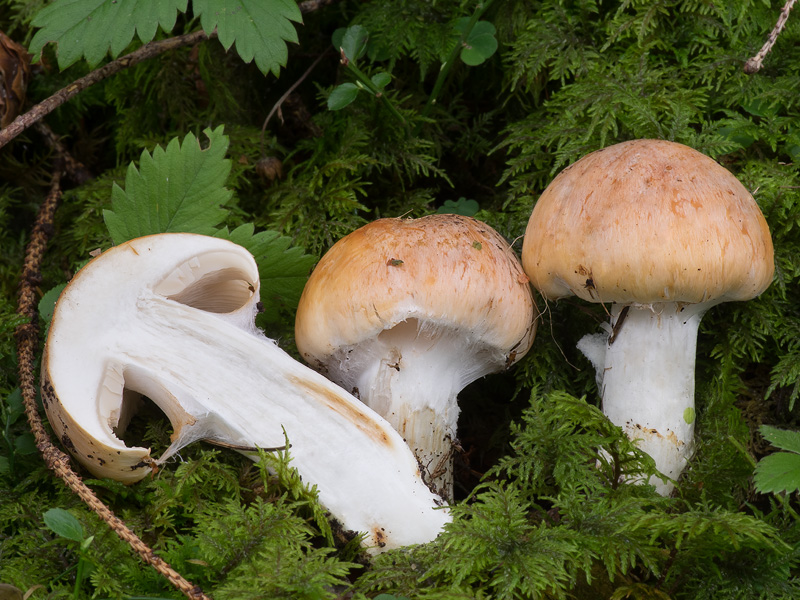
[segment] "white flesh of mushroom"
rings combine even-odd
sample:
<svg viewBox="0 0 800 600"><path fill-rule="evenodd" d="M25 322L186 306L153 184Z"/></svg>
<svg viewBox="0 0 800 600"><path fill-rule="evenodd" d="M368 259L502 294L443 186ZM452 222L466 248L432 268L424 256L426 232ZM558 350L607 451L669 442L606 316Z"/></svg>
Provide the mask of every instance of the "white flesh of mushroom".
<svg viewBox="0 0 800 600"><path fill-rule="evenodd" d="M695 411L694 404L694 376L697 333L700 321L709 304L658 303L651 305L612 306L611 321L615 326L610 334L584 336L577 347L589 358L596 370L603 411L613 423L621 427L629 438L637 441L638 447L651 456L660 472L673 480L680 475L693 452ZM663 482L659 477L652 477L650 482L662 496L669 494L675 485L671 481Z"/></svg>
<svg viewBox="0 0 800 600"><path fill-rule="evenodd" d="M291 358L254 326L259 284L256 265L248 251L227 241L189 234L162 234L133 240L111 249L87 265L66 288L56 306L43 359L43 396L51 425L68 448L94 474L130 482L141 479L189 443L203 439L245 449L284 447L284 431L290 442L293 463L305 481L318 487L321 502L348 529L367 532L366 544L377 550L433 540L450 517L421 479L417 462L399 434L382 418L332 382ZM174 429L172 446L155 462L147 448L128 448L115 434L115 428L124 424L125 399L133 391L151 398L169 418ZM243 451L256 461L258 454Z"/></svg>
<svg viewBox="0 0 800 600"><path fill-rule="evenodd" d="M387 420L411 446L422 468L426 482L444 497L451 498L453 493L453 476L452 467L453 445L457 439L457 426L459 413L458 394L468 384L496 370L507 358L498 350L493 350L476 340L470 340L470 333L412 318L380 333L376 340L338 351L329 359L328 364L341 361L343 367L337 368L345 388L358 390L361 400Z"/></svg>

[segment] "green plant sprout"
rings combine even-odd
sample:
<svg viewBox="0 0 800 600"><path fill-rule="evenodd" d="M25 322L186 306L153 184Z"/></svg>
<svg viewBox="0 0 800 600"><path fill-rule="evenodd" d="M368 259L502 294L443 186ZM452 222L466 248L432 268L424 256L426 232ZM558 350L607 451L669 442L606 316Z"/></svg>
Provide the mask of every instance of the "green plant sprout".
<svg viewBox="0 0 800 600"><path fill-rule="evenodd" d="M43 518L45 525L60 537L77 543L78 561L75 567L76 571L73 592L73 598L77 600L80 596L81 587L93 564L87 553L89 547L94 540L95 535L85 536L81 523L69 512L60 508L52 508L44 513ZM67 571L61 576L66 575Z"/></svg>
<svg viewBox="0 0 800 600"><path fill-rule="evenodd" d="M355 25L336 30L332 37L332 43L341 54L341 63L357 78L355 83L346 82L335 87L329 96L327 105L330 110L340 110L353 102L362 89L381 99L390 112L404 125L408 122L385 95L384 90L391 80L391 74L381 71L370 77L358 68L356 61L368 52L369 40L369 33L362 25ZM436 101L457 57L470 67L480 65L497 51L496 27L488 21L479 21L480 17L493 1L488 0L479 4L472 16L459 19L452 25L456 40L448 56L443 58L440 70L431 93L421 113L423 119L427 116ZM418 135L419 125L413 134Z"/></svg>
<svg viewBox="0 0 800 600"><path fill-rule="evenodd" d="M0 455L0 473L13 473L15 469L17 456L33 454L37 451L32 434L27 431L21 433L17 432L12 428L24 414L24 410L20 388L16 388L6 397L4 402L0 402L0 423L4 424L1 432L4 450Z"/></svg>
<svg viewBox="0 0 800 600"><path fill-rule="evenodd" d="M407 122L394 105L385 95L384 90L391 80L391 74L384 72L378 72L370 78L358 68L356 61L366 52L369 35L365 28L359 25L355 25L345 29L341 28L335 31L332 37L333 46L340 52L340 61L356 78L356 83L344 83L333 89L328 100L328 109L333 110L340 110L353 102L361 89L365 90L379 98L397 120L406 127Z"/></svg>

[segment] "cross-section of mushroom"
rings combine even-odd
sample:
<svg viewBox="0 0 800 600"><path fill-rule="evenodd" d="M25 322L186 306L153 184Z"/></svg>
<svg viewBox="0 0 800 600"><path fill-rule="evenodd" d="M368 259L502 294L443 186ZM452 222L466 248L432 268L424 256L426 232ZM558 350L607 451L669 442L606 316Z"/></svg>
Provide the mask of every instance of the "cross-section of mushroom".
<svg viewBox="0 0 800 600"><path fill-rule="evenodd" d="M131 240L104 253L84 267L67 286L57 303L44 353L42 373L43 399L49 420L62 442L94 475L130 482L138 481L187 444L203 439L233 446L258 459L245 449L283 447L288 436L294 465L305 481L317 485L321 501L347 529L367 532L366 544L377 549L431 541L451 517L422 481L415 458L402 439L385 420L336 385L290 357L254 326L259 292L258 268L247 250L224 240L191 234L161 234ZM173 443L159 459L152 459L148 448L126 446L114 433L125 413L125 397L131 393L145 394L162 409L174 426Z"/></svg>

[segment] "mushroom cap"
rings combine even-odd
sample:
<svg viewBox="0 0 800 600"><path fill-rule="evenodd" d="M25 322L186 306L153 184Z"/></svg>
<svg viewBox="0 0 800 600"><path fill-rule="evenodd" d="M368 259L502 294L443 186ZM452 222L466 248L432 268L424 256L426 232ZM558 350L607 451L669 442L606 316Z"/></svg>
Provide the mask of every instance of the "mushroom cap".
<svg viewBox="0 0 800 600"><path fill-rule="evenodd" d="M562 171L546 188L534 208L527 227L522 254L523 265L534 286L547 298L554 299L574 294L587 301L650 304L657 302L701 303L752 299L769 286L774 272L773 247L767 223L753 197L731 173L710 158L687 146L663 140L632 140L593 152Z"/></svg>
<svg viewBox="0 0 800 600"><path fill-rule="evenodd" d="M516 256L504 238L487 225L471 218L452 214L438 214L416 219L384 218L371 223L340 239L322 258L309 278L300 300L296 320L296 342L301 354L309 363L320 365L340 349L375 339L382 332L405 322L415 320L429 331L441 328L463 330L465 344L474 343L492 350L498 363L497 370L520 359L530 348L535 332L536 309L528 280Z"/></svg>

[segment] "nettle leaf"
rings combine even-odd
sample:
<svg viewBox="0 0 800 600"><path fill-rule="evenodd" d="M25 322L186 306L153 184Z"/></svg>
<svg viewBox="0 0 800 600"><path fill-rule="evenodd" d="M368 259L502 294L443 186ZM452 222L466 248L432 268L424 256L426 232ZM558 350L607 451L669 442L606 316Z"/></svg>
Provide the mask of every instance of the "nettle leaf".
<svg viewBox="0 0 800 600"><path fill-rule="evenodd" d="M195 15L200 17L202 29L210 34L216 27L218 38L227 51L235 42L235 49L244 62L248 63L253 60L261 72L265 74L270 71L277 76L281 66L285 66L288 56L287 42L298 43L297 32L291 21L302 23L302 16L296 3L290 0L193 0L193 8Z"/></svg>
<svg viewBox="0 0 800 600"><path fill-rule="evenodd" d="M170 32L175 25L178 12L186 12L187 0L57 0L41 10L33 19L32 26L41 28L34 36L28 50L37 57L45 45L52 42L58 45L57 53L59 68L65 69L84 57L92 68L100 63L109 53L115 58L131 43L135 32L143 43L147 43L154 38L159 25L166 32Z"/></svg>
<svg viewBox="0 0 800 600"><path fill-rule="evenodd" d="M487 21L478 21L470 31L464 43L465 44L460 54L462 61L469 66L476 66L482 63L493 55L496 51L498 47L498 43L495 37L496 29L494 25ZM460 19L456 22L455 28L464 36L470 20L468 16Z"/></svg>
<svg viewBox="0 0 800 600"><path fill-rule="evenodd" d="M344 83L334 88L328 98L327 105L329 110L341 110L353 102L357 96L359 88L356 84L347 82L349 83Z"/></svg>
<svg viewBox="0 0 800 600"><path fill-rule="evenodd" d="M228 213L222 207L231 197L233 193L224 186L232 166L225 156L228 146L228 139L221 126L216 129L203 131L210 141L204 150L193 134L188 134L182 143L176 138L169 142L165 151L158 145L151 156L146 150L141 155L139 169L132 163L128 168L124 190L115 183L112 190L112 209L103 212L105 222L114 243L118 244L140 236L165 232L186 232L213 235Z"/></svg>
<svg viewBox="0 0 800 600"><path fill-rule="evenodd" d="M264 318L273 322L278 320L280 308L292 310L296 307L312 267L316 261L315 256L305 254L301 247L290 247L291 239L272 231L264 231L254 234L254 224L245 224L231 231L224 229L219 231L215 236L227 239L246 248L254 257L258 265L261 284L261 299L265 309Z"/></svg>
<svg viewBox="0 0 800 600"><path fill-rule="evenodd" d="M772 445L786 451L772 454L765 457L757 464L754 475L755 488L762 493L784 492L791 493L800 490L800 432L777 429L766 425L761 425L760 431L764 438L768 440Z"/></svg>

